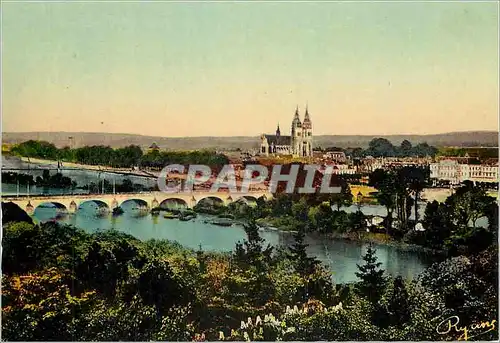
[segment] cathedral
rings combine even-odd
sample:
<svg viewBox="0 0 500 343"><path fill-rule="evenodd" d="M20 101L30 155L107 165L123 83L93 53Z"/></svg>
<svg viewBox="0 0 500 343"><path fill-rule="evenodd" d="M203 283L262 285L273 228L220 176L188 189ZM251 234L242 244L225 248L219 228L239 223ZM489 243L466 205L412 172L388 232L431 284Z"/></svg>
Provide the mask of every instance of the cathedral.
<svg viewBox="0 0 500 343"><path fill-rule="evenodd" d="M269 156L270 155L292 155L297 157L312 156L312 124L307 107L306 108L305 115L302 123L299 116L298 106L297 108L291 126L291 135L282 136L279 125L278 126L275 135L271 135L263 134L261 137L260 151L261 155Z"/></svg>

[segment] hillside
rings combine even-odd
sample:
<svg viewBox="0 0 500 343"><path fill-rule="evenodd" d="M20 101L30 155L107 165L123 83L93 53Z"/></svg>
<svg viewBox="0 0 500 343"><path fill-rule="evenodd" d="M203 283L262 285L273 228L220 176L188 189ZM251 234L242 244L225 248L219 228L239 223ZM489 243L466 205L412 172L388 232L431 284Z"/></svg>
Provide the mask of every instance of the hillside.
<svg viewBox="0 0 500 343"><path fill-rule="evenodd" d="M155 142L163 149L181 150L198 149L248 149L259 148L259 137L255 136L236 137L159 137L130 134L103 133L67 132L7 132L2 134L3 143L15 144L32 139L49 141L59 147L69 146L76 147L88 145L108 145L112 147L118 147L135 144L145 148ZM372 139L378 137L386 138L396 145L400 144L402 140L406 139L415 144L423 142L439 147L448 146L464 146L468 147L485 146L498 146L498 132L492 131L469 131L427 135L390 135L370 136L348 135L330 135L314 136L314 146L327 147L333 146L342 147L359 147L366 148Z"/></svg>

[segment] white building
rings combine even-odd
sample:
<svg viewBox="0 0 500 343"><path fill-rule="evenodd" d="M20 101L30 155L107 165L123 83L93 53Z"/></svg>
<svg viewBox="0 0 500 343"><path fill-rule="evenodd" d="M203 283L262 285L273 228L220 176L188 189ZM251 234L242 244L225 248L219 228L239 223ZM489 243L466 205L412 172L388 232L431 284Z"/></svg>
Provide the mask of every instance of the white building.
<svg viewBox="0 0 500 343"><path fill-rule="evenodd" d="M344 152L340 151L335 151L331 152L326 152L323 156L324 159L329 159L342 163L347 161L347 158Z"/></svg>
<svg viewBox="0 0 500 343"><path fill-rule="evenodd" d="M430 177L435 180L442 181L447 181L451 184L459 184L465 181L480 182L490 182L497 183L499 180L499 164L460 164L457 160L447 159L438 162L430 164Z"/></svg>
<svg viewBox="0 0 500 343"><path fill-rule="evenodd" d="M329 165L327 166L333 167L332 173L335 174L340 175L351 174L356 174L357 172L357 170L353 167L349 165L345 164L332 164L334 165Z"/></svg>

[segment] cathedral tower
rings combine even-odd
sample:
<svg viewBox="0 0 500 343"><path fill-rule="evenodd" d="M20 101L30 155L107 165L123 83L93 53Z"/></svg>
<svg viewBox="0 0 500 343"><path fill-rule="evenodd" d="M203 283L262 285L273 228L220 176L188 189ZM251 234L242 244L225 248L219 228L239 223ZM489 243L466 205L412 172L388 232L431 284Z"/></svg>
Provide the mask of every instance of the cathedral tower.
<svg viewBox="0 0 500 343"><path fill-rule="evenodd" d="M298 106L297 106L294 118L293 118L291 130L291 144L292 154L298 156L302 156L301 152L302 146L302 141L303 135L302 128L302 124L300 120L299 115Z"/></svg>
<svg viewBox="0 0 500 343"><path fill-rule="evenodd" d="M302 156L312 156L313 142L312 126L312 122L310 118L308 110L308 106L306 104L306 110L304 120L302 126L303 133L303 137Z"/></svg>

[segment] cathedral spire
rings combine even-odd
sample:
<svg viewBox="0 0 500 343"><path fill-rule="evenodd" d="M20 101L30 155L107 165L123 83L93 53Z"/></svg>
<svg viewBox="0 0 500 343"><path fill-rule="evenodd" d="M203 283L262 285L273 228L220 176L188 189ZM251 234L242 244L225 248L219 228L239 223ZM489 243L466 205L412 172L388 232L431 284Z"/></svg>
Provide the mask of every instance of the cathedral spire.
<svg viewBox="0 0 500 343"><path fill-rule="evenodd" d="M280 131L279 122L278 123L276 132L276 136L279 137L281 133Z"/></svg>
<svg viewBox="0 0 500 343"><path fill-rule="evenodd" d="M304 128L312 129L312 124L308 110L308 106L306 103L306 110L304 119L303 124Z"/></svg>
<svg viewBox="0 0 500 343"><path fill-rule="evenodd" d="M298 106L297 104L297 106L294 117L292 123L292 127L301 127L302 124L301 123L299 115Z"/></svg>

